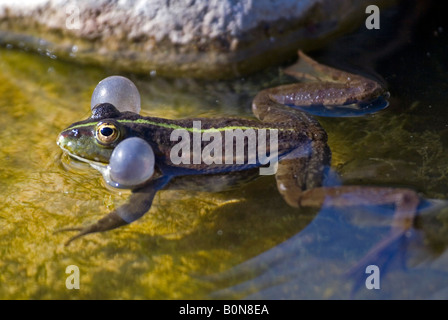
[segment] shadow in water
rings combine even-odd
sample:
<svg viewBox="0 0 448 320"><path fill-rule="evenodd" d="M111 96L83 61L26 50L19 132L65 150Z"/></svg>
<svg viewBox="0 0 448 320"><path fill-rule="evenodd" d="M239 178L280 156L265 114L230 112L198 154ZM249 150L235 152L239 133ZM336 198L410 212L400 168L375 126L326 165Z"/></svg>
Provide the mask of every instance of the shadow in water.
<svg viewBox="0 0 448 320"><path fill-rule="evenodd" d="M214 275L208 278L217 283L232 280L234 285L212 293L211 298L282 299L417 299L426 298L435 299L448 297L448 281L447 254L436 257L425 243L424 230L413 228L398 237L377 255L368 260L363 259L372 247L389 235L394 210L393 206L368 206L343 209L327 208L321 210L309 226L283 243L221 274ZM439 214L440 210L448 207L448 201L430 201L419 205L419 218L424 219ZM373 272L367 269L368 264L378 266L378 272ZM377 284L379 289L371 288L372 284ZM365 265L357 265L360 261L364 261Z"/></svg>

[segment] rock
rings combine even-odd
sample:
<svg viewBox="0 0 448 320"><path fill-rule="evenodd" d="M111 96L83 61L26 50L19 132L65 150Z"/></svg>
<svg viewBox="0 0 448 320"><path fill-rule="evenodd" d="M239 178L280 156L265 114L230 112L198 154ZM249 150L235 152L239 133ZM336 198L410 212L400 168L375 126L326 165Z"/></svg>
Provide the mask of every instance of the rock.
<svg viewBox="0 0 448 320"><path fill-rule="evenodd" d="M80 0L26 0L16 1L0 0L0 43L9 47L19 47L40 52L54 58L69 59L84 63L92 63L138 73L155 73L166 76L183 76L205 78L225 78L243 75L292 57L298 48L307 49L318 47L334 36L357 25L367 17L365 11L366 5L384 3L380 0L162 0L102 0L89 2Z"/></svg>

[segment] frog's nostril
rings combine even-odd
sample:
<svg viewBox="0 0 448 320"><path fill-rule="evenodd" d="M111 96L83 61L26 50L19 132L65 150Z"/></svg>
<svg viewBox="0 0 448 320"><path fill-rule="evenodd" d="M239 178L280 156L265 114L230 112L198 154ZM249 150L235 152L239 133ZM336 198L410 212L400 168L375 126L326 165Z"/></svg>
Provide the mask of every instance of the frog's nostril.
<svg viewBox="0 0 448 320"><path fill-rule="evenodd" d="M58 137L56 144L61 148L66 149L66 148L71 146L73 144L66 138L68 138L68 134L66 133L61 133Z"/></svg>
<svg viewBox="0 0 448 320"><path fill-rule="evenodd" d="M66 138L68 136L68 132L66 131L64 131L60 133L58 139L59 140L63 138Z"/></svg>

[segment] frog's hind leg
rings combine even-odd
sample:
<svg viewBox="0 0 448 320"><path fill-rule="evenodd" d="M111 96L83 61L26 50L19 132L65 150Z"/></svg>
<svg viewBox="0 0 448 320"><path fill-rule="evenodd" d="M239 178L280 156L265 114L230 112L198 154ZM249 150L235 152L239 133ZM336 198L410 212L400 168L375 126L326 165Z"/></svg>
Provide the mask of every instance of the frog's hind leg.
<svg viewBox="0 0 448 320"><path fill-rule="evenodd" d="M272 123L280 126L284 128L293 129L280 132L279 137L288 142L294 142L296 146L289 146L290 150L287 155L279 160L276 175L278 190L289 205L297 207L297 195L301 194L303 190L315 188L320 186L330 165L331 159L331 152L327 144L327 134L316 119L301 110L292 109L272 99L271 93L271 89L260 91L253 100L252 109L253 113L257 118L265 123Z"/></svg>
<svg viewBox="0 0 448 320"><path fill-rule="evenodd" d="M293 207L300 207L300 202L298 201L306 190L316 188L321 186L330 168L330 151L326 143L319 141L311 141L296 148L285 157L281 159L278 163L277 171L275 175L278 190L281 195L288 204Z"/></svg>
<svg viewBox="0 0 448 320"><path fill-rule="evenodd" d="M298 54L299 58L297 62L284 70L284 73L289 75L297 79L302 81L325 82L346 83L355 80L359 80L361 77L355 74L350 73L327 66L319 63L308 56L299 49Z"/></svg>
<svg viewBox="0 0 448 320"><path fill-rule="evenodd" d="M417 193L411 189L379 187L353 186L340 186L338 187L322 187L309 190L303 192L299 200L299 204L303 206L312 206L345 207L352 206L393 204L395 209L389 233L372 247L360 260L347 271L345 275L354 280L354 286L351 294L355 293L365 279L365 271L367 266L371 265L375 265L379 267L383 274L392 258L391 254L398 253L394 247L398 243L405 244L406 235L413 227L418 212L417 209L421 200ZM398 254L404 254L401 250Z"/></svg>
<svg viewBox="0 0 448 320"><path fill-rule="evenodd" d="M399 241L403 240L407 232L413 227L417 212L417 208L420 202L420 198L416 192L410 189L381 187L355 186L338 186L332 187L322 186L322 182L326 175L328 166L324 165L329 156L324 145L319 141L313 141L294 150L284 158L279 160L276 176L277 185L279 192L287 203L293 207L311 207L320 208L324 207L343 208L354 206L373 205L382 205L393 204L395 209L389 233L381 240L359 261L345 274L354 279L356 287L365 275L364 271L367 266L373 264L378 265L383 271L390 260L390 250Z"/></svg>
<svg viewBox="0 0 448 320"><path fill-rule="evenodd" d="M288 159L284 162L279 162L276 178L279 191L287 203L295 207L313 207L320 208L324 207L343 208L353 206L393 204L395 208L393 217L388 234L380 240L358 261L344 275L355 281L352 294L360 287L360 285L365 278L366 267L370 265L377 265L383 273L391 260L391 253L396 254L395 244L405 244L407 232L413 228L418 206L420 202L420 198L416 192L411 189L379 187L353 186L318 187L308 190L302 188L307 185L303 175L297 175L297 172L305 167L304 159L295 160Z"/></svg>
<svg viewBox="0 0 448 320"><path fill-rule="evenodd" d="M388 100L389 94L384 86L380 83L370 78L340 70L321 64L306 56L303 52L299 51L299 60L293 65L285 69L284 73L292 76L301 81L300 83L285 85L270 89L269 95L271 99L294 108L297 108L316 115L330 117L341 117L358 116L375 112L388 106Z"/></svg>
<svg viewBox="0 0 448 320"><path fill-rule="evenodd" d="M417 208L421 200L419 196L414 190L402 188L379 187L357 186L337 186L333 187L320 187L303 191L296 199L297 206L322 207L342 207L369 205L378 205L393 204L395 208L393 220L391 226L391 234L402 233L412 228L417 212Z"/></svg>
<svg viewBox="0 0 448 320"><path fill-rule="evenodd" d="M390 259L390 254L389 249L393 247L397 242L403 240L409 230L414 226L414 222L417 215L417 209L420 202L420 198L416 192L410 189L398 188L355 186L319 187L308 190L303 190L300 188L301 182L293 177L287 175L293 173L279 163L277 181L280 192L288 203L296 207L331 207L344 208L352 206L375 205L381 205L390 204L394 205L395 209L389 233L372 248L368 251L366 255L353 266L345 275L355 279L355 285L358 287L360 279L364 279L366 266L373 264L379 266L383 271Z"/></svg>

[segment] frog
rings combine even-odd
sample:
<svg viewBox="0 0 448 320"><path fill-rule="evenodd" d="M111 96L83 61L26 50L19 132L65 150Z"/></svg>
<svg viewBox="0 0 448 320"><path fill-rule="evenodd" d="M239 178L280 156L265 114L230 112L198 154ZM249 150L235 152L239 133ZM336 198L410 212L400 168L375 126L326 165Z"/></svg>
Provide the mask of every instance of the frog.
<svg viewBox="0 0 448 320"><path fill-rule="evenodd" d="M111 103L101 103L95 106L90 117L72 124L60 133L57 143L63 152L76 159L88 163L96 169L108 163L115 147L128 138L137 137L147 142L154 151L155 160L153 176L147 181L134 186L127 186L131 191L128 201L94 223L86 226L64 228L57 231L76 231L77 233L67 241L66 245L79 238L92 233L103 232L125 226L139 219L149 211L156 193L162 190L179 188L197 190L217 191L237 187L260 176L259 168L266 167L266 162L209 164L202 160L197 163L174 163L171 158L171 151L178 141L170 139L174 130L183 130L192 136L195 124L200 120L202 132L211 131L223 135L226 130L234 129L276 132L277 143L274 173L278 191L288 205L295 208L308 207L321 208L325 206L340 207L383 204L391 204L396 207L390 235L371 250L369 258L376 255L412 227L418 206L421 200L416 191L406 188L348 185L326 186L324 182L331 168L331 151L328 145L328 135L317 119L308 111L318 106L324 106L330 109L339 106L351 108L380 99L387 100L389 94L382 82L318 63L299 49L297 63L285 69L285 73L300 81L294 83L263 89L257 93L252 102L253 119L233 117L170 119L155 117L146 117L131 111L120 111ZM200 147L205 147L203 140Z"/></svg>

